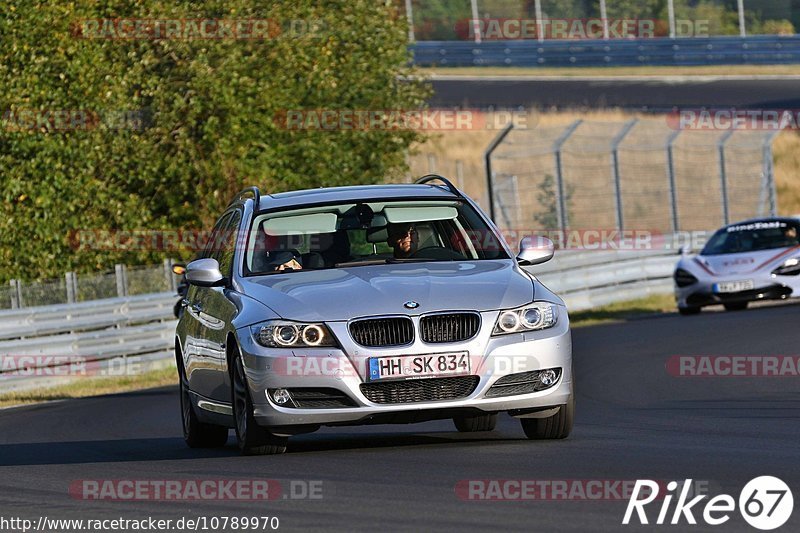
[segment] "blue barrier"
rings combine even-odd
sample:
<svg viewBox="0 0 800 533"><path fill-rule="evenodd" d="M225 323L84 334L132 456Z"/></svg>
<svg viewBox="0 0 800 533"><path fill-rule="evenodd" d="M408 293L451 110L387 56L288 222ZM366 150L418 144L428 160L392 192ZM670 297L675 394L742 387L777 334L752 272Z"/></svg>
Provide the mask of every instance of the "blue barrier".
<svg viewBox="0 0 800 533"><path fill-rule="evenodd" d="M485 41L479 44L468 41L421 41L409 45L417 66L547 66L551 67L570 66L626 66L649 65L681 66L696 65L777 64L800 63L800 35L788 36L719 37L674 39L666 38L623 40L584 40L576 41L554 40L540 42L533 40L501 41Z"/></svg>

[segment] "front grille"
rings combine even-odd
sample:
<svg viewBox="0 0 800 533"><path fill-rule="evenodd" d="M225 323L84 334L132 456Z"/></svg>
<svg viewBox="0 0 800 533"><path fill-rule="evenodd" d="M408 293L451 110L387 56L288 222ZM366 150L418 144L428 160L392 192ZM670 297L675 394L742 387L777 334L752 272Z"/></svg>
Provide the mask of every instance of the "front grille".
<svg viewBox="0 0 800 533"><path fill-rule="evenodd" d="M423 341L427 343L442 343L463 341L474 337L478 332L480 325L480 316L475 313L452 313L448 314L440 314L425 316L420 319L420 335Z"/></svg>
<svg viewBox="0 0 800 533"><path fill-rule="evenodd" d="M292 399L293 404L287 407L306 408L331 408L352 407L356 405L354 401L344 393L336 389L328 388L292 388L288 390Z"/></svg>
<svg viewBox="0 0 800 533"><path fill-rule="evenodd" d="M371 347L379 347L398 346L410 344L414 341L414 329L412 321L406 317L389 317L387 318L365 319L352 322L349 327L350 333L355 342L362 346Z"/></svg>
<svg viewBox="0 0 800 533"><path fill-rule="evenodd" d="M360 384L361 391L370 402L382 404L393 404L461 399L468 396L475 390L479 382L479 376L459 376L453 377L370 383Z"/></svg>
<svg viewBox="0 0 800 533"><path fill-rule="evenodd" d="M560 378L561 374L561 369L554 369L557 375L556 379L552 385L546 386L541 383L539 379L539 371L532 371L513 374L505 376L497 380L490 389L486 392L485 397L489 398L494 397L508 396L533 393L549 388L556 384Z"/></svg>

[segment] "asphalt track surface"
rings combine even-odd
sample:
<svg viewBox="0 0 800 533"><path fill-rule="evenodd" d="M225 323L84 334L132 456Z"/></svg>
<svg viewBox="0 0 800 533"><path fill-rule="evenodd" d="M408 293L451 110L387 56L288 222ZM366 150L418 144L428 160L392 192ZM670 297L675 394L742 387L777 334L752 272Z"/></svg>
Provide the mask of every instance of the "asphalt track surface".
<svg viewBox="0 0 800 533"><path fill-rule="evenodd" d="M525 530L530 531L632 531L646 528L620 525L627 501L463 501L453 490L460 479L604 480L685 479L705 480L712 494L738 495L747 480L762 475L778 475L793 488L796 502L800 499L800 396L797 378L677 378L666 374L665 363L670 355L765 355L798 353L798 305L782 305L737 312L706 312L693 318L670 315L577 329L573 333L578 396L576 426L567 441L536 442L526 440L517 421L503 415L494 433L458 434L446 420L406 426L369 426L327 429L295 438L284 456L240 457L230 438L227 448L206 452L186 448L181 437L176 387L3 410L0 417L0 516L67 518L129 518L231 515L280 517L280 530L393 531ZM169 502L87 501L69 496L69 484L79 479L206 479L210 478L265 478L281 480L322 480L322 499L310 500ZM754 531L736 511L724 526L649 526L646 530L697 531ZM800 530L798 510L780 531ZM654 521L657 507L648 514Z"/></svg>
<svg viewBox="0 0 800 533"><path fill-rule="evenodd" d="M648 77L613 78L587 77L582 78L510 77L452 77L433 78L432 83L434 94L429 102L432 107L499 108L569 109L574 108L616 108L652 112L667 112L675 107L684 108L712 107L717 108L734 107L744 109L800 109L800 77Z"/></svg>

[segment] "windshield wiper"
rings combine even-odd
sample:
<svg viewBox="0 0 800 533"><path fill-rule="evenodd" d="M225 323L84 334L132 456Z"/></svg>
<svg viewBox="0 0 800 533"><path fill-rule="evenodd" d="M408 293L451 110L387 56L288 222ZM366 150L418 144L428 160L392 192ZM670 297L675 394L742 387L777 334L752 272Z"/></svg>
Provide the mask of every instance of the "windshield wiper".
<svg viewBox="0 0 800 533"><path fill-rule="evenodd" d="M364 266L388 264L397 264L423 262L435 262L450 261L446 259L420 258L382 258L380 259L370 259L344 262L335 264L335 268L343 268L357 266Z"/></svg>

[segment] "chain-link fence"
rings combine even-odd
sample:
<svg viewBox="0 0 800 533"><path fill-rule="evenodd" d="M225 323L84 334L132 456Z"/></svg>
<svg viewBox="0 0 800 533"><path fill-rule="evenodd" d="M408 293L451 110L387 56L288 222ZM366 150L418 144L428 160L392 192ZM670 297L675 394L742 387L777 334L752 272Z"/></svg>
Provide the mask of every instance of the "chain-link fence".
<svg viewBox="0 0 800 533"><path fill-rule="evenodd" d="M678 231L709 230L726 223L751 217L776 214L776 204L771 145L776 131L712 131L674 130L663 121L634 119L626 122L597 122L577 121L567 126L526 129L509 129L488 159L491 174L488 178L493 198L490 212L499 226L506 229L572 230L593 229L639 229L666 233Z"/></svg>
<svg viewBox="0 0 800 533"><path fill-rule="evenodd" d="M6 285L0 287L0 309L8 309L80 302L102 299L173 291L177 289L178 278L172 271L173 260L167 258L162 265L129 267L125 265L116 265L114 271L88 274L65 273L64 278L29 282L12 280Z"/></svg>

